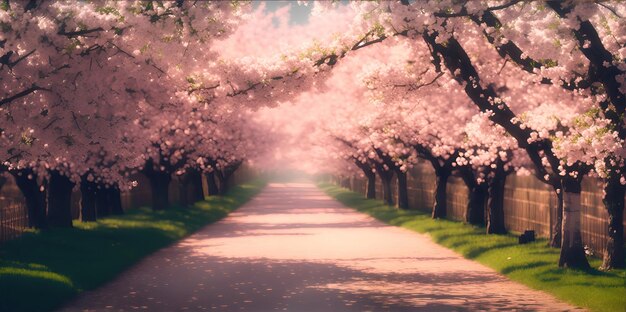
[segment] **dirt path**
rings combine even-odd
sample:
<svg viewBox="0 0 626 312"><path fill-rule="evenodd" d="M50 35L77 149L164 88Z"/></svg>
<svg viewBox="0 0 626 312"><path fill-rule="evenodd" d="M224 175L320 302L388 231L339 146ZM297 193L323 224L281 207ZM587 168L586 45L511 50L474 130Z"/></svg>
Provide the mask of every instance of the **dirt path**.
<svg viewBox="0 0 626 312"><path fill-rule="evenodd" d="M309 183L271 184L250 202L220 222L209 226L192 236L147 258L112 282L95 291L85 293L66 307L65 311L103 310L198 311L383 311L535 310L558 311L575 309L550 296L510 281L491 270L434 243L426 236L381 223L368 216L343 207Z"/></svg>

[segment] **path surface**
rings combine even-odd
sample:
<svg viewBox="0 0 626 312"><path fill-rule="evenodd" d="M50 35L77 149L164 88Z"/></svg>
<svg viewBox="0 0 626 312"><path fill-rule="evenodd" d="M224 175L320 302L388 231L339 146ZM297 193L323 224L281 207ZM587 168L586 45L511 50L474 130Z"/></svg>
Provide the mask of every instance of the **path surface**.
<svg viewBox="0 0 626 312"><path fill-rule="evenodd" d="M558 311L574 309L550 296L510 281L491 270L434 243L426 236L405 229L389 226L341 205L310 184L303 183L275 184L270 185L258 196L222 221L209 226L177 244L153 254L112 282L97 290L85 293L63 310L69 311L100 310L199 311L412 311L418 310L433 311L486 310L535 310Z"/></svg>

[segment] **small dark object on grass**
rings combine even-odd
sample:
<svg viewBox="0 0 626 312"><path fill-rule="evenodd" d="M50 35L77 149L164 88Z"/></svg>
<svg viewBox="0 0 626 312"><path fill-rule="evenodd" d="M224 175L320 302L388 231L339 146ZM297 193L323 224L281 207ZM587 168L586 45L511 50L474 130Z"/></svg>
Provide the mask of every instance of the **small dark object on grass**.
<svg viewBox="0 0 626 312"><path fill-rule="evenodd" d="M523 244L535 241L535 231L533 230L526 230L523 234L519 236L519 244Z"/></svg>

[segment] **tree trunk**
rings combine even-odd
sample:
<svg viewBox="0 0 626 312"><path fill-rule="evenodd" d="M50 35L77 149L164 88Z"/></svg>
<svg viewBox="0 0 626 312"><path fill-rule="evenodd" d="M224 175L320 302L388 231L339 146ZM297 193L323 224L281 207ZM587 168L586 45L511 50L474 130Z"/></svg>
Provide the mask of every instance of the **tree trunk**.
<svg viewBox="0 0 626 312"><path fill-rule="evenodd" d="M435 196L434 203L432 213L432 218L435 219L441 218L445 218L447 214L447 182L450 175L450 171L443 169L435 169L436 179Z"/></svg>
<svg viewBox="0 0 626 312"><path fill-rule="evenodd" d="M478 225L483 225L485 222L485 209L486 201L488 197L488 189L486 183L479 184L475 183L472 187L467 186L469 190L468 195L468 201L465 218L465 222L469 224Z"/></svg>
<svg viewBox="0 0 626 312"><path fill-rule="evenodd" d="M588 269L590 266L586 258L582 241L581 228L581 181L567 177L562 179L563 192L563 207L562 230L562 243L559 262L559 266L562 267Z"/></svg>
<svg viewBox="0 0 626 312"><path fill-rule="evenodd" d="M96 197L97 187L96 183L89 181L84 177L83 178L80 185L81 194L80 209L80 215L81 221L86 222L91 222L96 221L97 217L96 210Z"/></svg>
<svg viewBox="0 0 626 312"><path fill-rule="evenodd" d="M121 192L118 186L114 185L115 186L111 186L108 190L109 196L110 210L111 214L116 215L120 215L124 214L124 211L122 205L121 196Z"/></svg>
<svg viewBox="0 0 626 312"><path fill-rule="evenodd" d="M169 185L172 178L171 171L166 169L164 170L155 170L155 165L154 160L150 158L147 160L143 170L142 171L150 181L152 205L152 209L155 211L164 210L170 206L169 197ZM163 164L160 168L164 168Z"/></svg>
<svg viewBox="0 0 626 312"><path fill-rule="evenodd" d="M371 199L375 199L376 197L376 188L375 181L376 183L376 178L375 174L370 172L370 173L366 175L367 179L367 185L366 198Z"/></svg>
<svg viewBox="0 0 626 312"><path fill-rule="evenodd" d="M487 234L503 234L507 233L504 216L504 193L506 178L506 172L505 174L501 167L496 170L495 176L490 179L488 187L488 194L489 196L487 204Z"/></svg>
<svg viewBox="0 0 626 312"><path fill-rule="evenodd" d="M205 198L204 199L204 194L202 186L202 174L197 170L191 170L189 171L190 177L190 181L192 189L192 193L191 200L193 202L203 201Z"/></svg>
<svg viewBox="0 0 626 312"><path fill-rule="evenodd" d="M219 190L217 184L215 180L215 173L216 172L213 171L206 173L206 178L208 191L208 195L210 196L217 195L219 194Z"/></svg>
<svg viewBox="0 0 626 312"><path fill-rule="evenodd" d="M393 177L393 173L388 171L381 170L377 170L379 174L379 176L381 180L383 195L383 202L387 205L393 205L393 197L391 185L391 181Z"/></svg>
<svg viewBox="0 0 626 312"><path fill-rule="evenodd" d="M624 236L623 218L624 212L624 198L626 189L620 182L618 177L612 178L605 181L603 202L609 215L608 238L606 249L604 253L604 257L602 266L602 270L621 269L625 267Z"/></svg>
<svg viewBox="0 0 626 312"><path fill-rule="evenodd" d="M0 190L1 192L2 188L7 181L6 177L2 176L2 172L0 169Z"/></svg>
<svg viewBox="0 0 626 312"><path fill-rule="evenodd" d="M342 178L341 181L341 187L348 189L350 189L350 178L348 177L344 178Z"/></svg>
<svg viewBox="0 0 626 312"><path fill-rule="evenodd" d="M99 185L96 191L96 208L97 214L99 218L104 217L110 215L111 211L111 204L110 200L109 189L103 185Z"/></svg>
<svg viewBox="0 0 626 312"><path fill-rule="evenodd" d="M220 183L221 188L220 189L220 193L221 195L225 195L230 189L230 180L232 176L232 174L226 173L222 175L223 177Z"/></svg>
<svg viewBox="0 0 626 312"><path fill-rule="evenodd" d="M56 171L51 171L48 194L48 221L51 226L60 227L72 227L71 200L72 191L74 184L69 178Z"/></svg>
<svg viewBox="0 0 626 312"><path fill-rule="evenodd" d="M33 172L29 168L17 171L12 171L11 173L15 180L18 187L24 196L26 202L28 217L28 226L31 228L40 229L44 229L48 227L46 216L46 192L41 190L40 185L38 184Z"/></svg>
<svg viewBox="0 0 626 312"><path fill-rule="evenodd" d="M171 176L169 172L157 171L153 171L153 173L149 176L151 188L152 202L152 206L153 210L157 211L166 209L170 206L169 197L169 185L171 181Z"/></svg>
<svg viewBox="0 0 626 312"><path fill-rule="evenodd" d="M227 192L229 188L229 183L228 179L229 177L223 172L217 169L216 174L217 179L218 177L219 187L219 195L225 195ZM345 182L345 179L341 180ZM345 187L345 184L342 186Z"/></svg>
<svg viewBox="0 0 626 312"><path fill-rule="evenodd" d="M220 170L215 169L215 176L217 181L218 191L218 195L223 195L225 192L224 179L223 172ZM343 187L343 184L340 185ZM343 182L343 178L341 181Z"/></svg>
<svg viewBox="0 0 626 312"><path fill-rule="evenodd" d="M390 206L394 204L393 201L393 197L391 185L391 181L389 180L382 180L383 192L383 200L385 204L390 205Z"/></svg>
<svg viewBox="0 0 626 312"><path fill-rule="evenodd" d="M555 192L557 196L556 218L553 225L549 246L556 248L560 248L562 240L562 228L563 206L563 192L560 185L555 187Z"/></svg>
<svg viewBox="0 0 626 312"><path fill-rule="evenodd" d="M409 209L408 195L407 180L407 173L400 170L397 170L396 173L398 180L397 187L398 195L398 199L396 207L400 209Z"/></svg>
<svg viewBox="0 0 626 312"><path fill-rule="evenodd" d="M187 172L179 177L178 190L179 188L179 202L180 206L184 208L189 206L189 186L190 178Z"/></svg>

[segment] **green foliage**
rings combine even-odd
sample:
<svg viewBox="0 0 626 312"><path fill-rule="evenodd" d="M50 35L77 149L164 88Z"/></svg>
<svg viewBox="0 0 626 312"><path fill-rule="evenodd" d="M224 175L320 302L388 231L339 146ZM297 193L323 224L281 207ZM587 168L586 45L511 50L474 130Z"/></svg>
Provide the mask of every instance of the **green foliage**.
<svg viewBox="0 0 626 312"><path fill-rule="evenodd" d="M150 48L150 44L148 43L146 44L140 48L140 53L146 53Z"/></svg>
<svg viewBox="0 0 626 312"><path fill-rule="evenodd" d="M151 1L147 1L144 8L145 11L150 11L154 9L153 2Z"/></svg>
<svg viewBox="0 0 626 312"><path fill-rule="evenodd" d="M386 223L430 235L435 242L460 253L465 257L479 262L505 275L509 278L533 288L550 293L560 299L593 311L623 311L626 306L626 270L616 270L609 272L604 272L594 269L583 271L558 268L559 249L548 247L546 239L540 239L533 243L519 245L515 235L487 235L484 228L446 220L434 220L426 213L414 210L400 210L384 205L382 201L365 199L362 195L333 185L324 183L319 186L328 194L348 206L370 215ZM598 259L590 259L590 264L594 267L599 267L602 262Z"/></svg>
<svg viewBox="0 0 626 312"><path fill-rule="evenodd" d="M543 59L539 62L546 68L550 68L558 66L558 62L554 60L548 59Z"/></svg>
<svg viewBox="0 0 626 312"><path fill-rule="evenodd" d="M11 10L10 9L10 5L8 0L4 0L0 2L0 10L7 11Z"/></svg>
<svg viewBox="0 0 626 312"><path fill-rule="evenodd" d="M167 210L154 212L148 207L131 210L126 215L105 218L95 222L75 222L75 227L70 229L55 229L39 232L30 232L17 239L0 246L0 293L3 297L0 301L0 311L48 311L57 308L80 292L98 287L147 255L176 241L196 231L205 225L219 220L248 200L262 188L263 182L258 181L233 188L225 197L211 197L188 208L173 207Z"/></svg>
<svg viewBox="0 0 626 312"><path fill-rule="evenodd" d="M246 6L248 6L252 4L252 1L250 0L231 0L230 3L234 11L239 10Z"/></svg>
<svg viewBox="0 0 626 312"><path fill-rule="evenodd" d="M100 7L96 8L96 12L106 15L111 14L116 15L120 15L116 8L108 6L104 6L106 7Z"/></svg>
<svg viewBox="0 0 626 312"><path fill-rule="evenodd" d="M113 15L117 17L119 22L123 22L125 18L124 17L116 8L109 6L103 6L105 7L100 7L96 8L96 12L97 12L104 15Z"/></svg>
<svg viewBox="0 0 626 312"><path fill-rule="evenodd" d="M34 138L31 134L24 132L23 134L22 132L21 141L22 143L28 146L31 146L33 143L35 139Z"/></svg>
<svg viewBox="0 0 626 312"><path fill-rule="evenodd" d="M376 36L381 37L385 35L385 27L380 23L378 22L373 26L372 30L372 34L375 34Z"/></svg>

